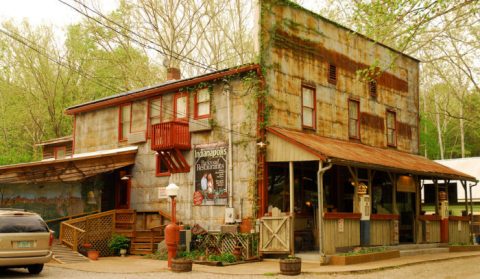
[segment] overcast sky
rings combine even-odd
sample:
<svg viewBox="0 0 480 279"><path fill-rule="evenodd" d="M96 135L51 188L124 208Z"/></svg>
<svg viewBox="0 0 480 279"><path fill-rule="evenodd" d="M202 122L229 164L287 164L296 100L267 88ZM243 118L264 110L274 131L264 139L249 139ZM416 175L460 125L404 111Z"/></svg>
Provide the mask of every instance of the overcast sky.
<svg viewBox="0 0 480 279"><path fill-rule="evenodd" d="M26 18L31 23L35 25L42 24L52 24L59 28L69 24L77 22L81 20L82 16L71 8L63 4L57 0L0 0L0 21L3 21L7 19L13 19L16 21L20 21ZM116 7L117 0L101 0L101 11L108 11ZM71 0L63 0L66 2L71 4L75 3Z"/></svg>
<svg viewBox="0 0 480 279"><path fill-rule="evenodd" d="M3 21L7 19L13 19L16 21L20 21L26 18L31 23L35 25L42 24L52 24L60 28L66 25L80 21L82 19L82 15L78 13L71 8L62 3L57 0L0 0L0 21ZM92 2L100 2L102 6L99 8L104 12L112 10L117 6L117 0L101 0ZM312 8L325 1L322 0L303 0L305 8ZM62 0L72 5L74 0ZM92 5L88 1L90 7Z"/></svg>

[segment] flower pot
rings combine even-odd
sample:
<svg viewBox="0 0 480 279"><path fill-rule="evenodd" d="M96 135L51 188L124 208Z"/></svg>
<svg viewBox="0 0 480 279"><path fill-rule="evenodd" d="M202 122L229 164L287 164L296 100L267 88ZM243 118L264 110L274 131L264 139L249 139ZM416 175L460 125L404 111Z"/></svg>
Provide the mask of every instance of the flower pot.
<svg viewBox="0 0 480 279"><path fill-rule="evenodd" d="M171 270L171 271L176 272L188 272L192 271L192 260L184 259L172 259Z"/></svg>
<svg viewBox="0 0 480 279"><path fill-rule="evenodd" d="M236 261L241 261L242 259L242 248L244 247L240 246L234 246L233 253L232 253L235 257Z"/></svg>
<svg viewBox="0 0 480 279"><path fill-rule="evenodd" d="M120 249L119 254L120 252L121 257L125 257L125 256L127 253L127 249Z"/></svg>
<svg viewBox="0 0 480 279"><path fill-rule="evenodd" d="M94 260L98 260L99 256L99 251L95 250L89 250L87 254L89 259Z"/></svg>
<svg viewBox="0 0 480 279"><path fill-rule="evenodd" d="M290 258L280 259L280 273L283 275L299 275L301 272L301 260L302 259L294 257L296 258Z"/></svg>

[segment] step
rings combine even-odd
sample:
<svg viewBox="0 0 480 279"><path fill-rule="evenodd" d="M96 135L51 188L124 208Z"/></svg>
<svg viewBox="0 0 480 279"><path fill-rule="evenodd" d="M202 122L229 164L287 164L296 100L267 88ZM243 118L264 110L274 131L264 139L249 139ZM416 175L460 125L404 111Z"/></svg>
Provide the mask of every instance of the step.
<svg viewBox="0 0 480 279"><path fill-rule="evenodd" d="M390 250L401 250L399 251L406 250L427 249L436 248L441 248L448 247L448 245L447 244L439 243L430 243L426 244L403 244L392 246L388 246L387 249Z"/></svg>
<svg viewBox="0 0 480 279"><path fill-rule="evenodd" d="M79 253L74 251L73 251L69 248L63 245L59 244L54 244L52 247L53 254L53 258L58 262L63 264L74 263L83 262L87 262L90 260Z"/></svg>
<svg viewBox="0 0 480 279"><path fill-rule="evenodd" d="M412 256L430 254L443 253L447 253L449 252L449 248L443 248L439 247L437 248L432 248L418 249L404 250L400 250L400 255L401 257L406 256Z"/></svg>

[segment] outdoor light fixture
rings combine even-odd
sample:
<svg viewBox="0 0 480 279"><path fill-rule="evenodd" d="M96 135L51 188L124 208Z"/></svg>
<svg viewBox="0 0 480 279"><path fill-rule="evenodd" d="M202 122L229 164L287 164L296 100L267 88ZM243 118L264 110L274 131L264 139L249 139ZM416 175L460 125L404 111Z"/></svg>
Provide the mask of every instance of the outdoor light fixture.
<svg viewBox="0 0 480 279"><path fill-rule="evenodd" d="M176 197L178 194L179 188L176 184L172 183L166 187L166 192L167 196L171 197L172 198Z"/></svg>
<svg viewBox="0 0 480 279"><path fill-rule="evenodd" d="M259 142L258 141L257 146L261 149L265 148L267 144L263 142Z"/></svg>
<svg viewBox="0 0 480 279"><path fill-rule="evenodd" d="M125 175L121 177L121 180L126 181L126 180L130 180L132 175Z"/></svg>
<svg viewBox="0 0 480 279"><path fill-rule="evenodd" d="M93 191L89 191L87 194L87 204L93 205L97 204L95 197L95 195Z"/></svg>

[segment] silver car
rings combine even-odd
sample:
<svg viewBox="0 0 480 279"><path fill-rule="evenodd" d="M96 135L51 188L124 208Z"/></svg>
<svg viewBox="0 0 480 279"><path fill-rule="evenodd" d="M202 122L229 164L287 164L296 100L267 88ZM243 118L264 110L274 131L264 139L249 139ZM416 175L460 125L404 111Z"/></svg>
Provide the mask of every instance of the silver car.
<svg viewBox="0 0 480 279"><path fill-rule="evenodd" d="M45 263L49 262L52 257L52 251L53 233L39 215L35 213L15 210L0 209L0 268L27 268L30 273L37 274L41 272Z"/></svg>

